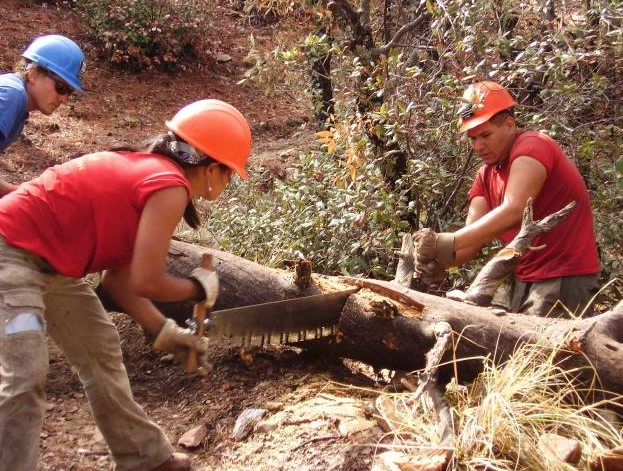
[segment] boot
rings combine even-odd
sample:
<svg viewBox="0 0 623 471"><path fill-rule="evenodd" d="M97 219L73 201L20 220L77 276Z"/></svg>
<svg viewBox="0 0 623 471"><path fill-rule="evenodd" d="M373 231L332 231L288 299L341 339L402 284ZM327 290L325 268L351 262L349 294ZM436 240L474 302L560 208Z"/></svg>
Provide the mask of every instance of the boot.
<svg viewBox="0 0 623 471"><path fill-rule="evenodd" d="M189 471L191 468L191 461L187 454L179 453L175 452L164 462L157 467L151 471Z"/></svg>

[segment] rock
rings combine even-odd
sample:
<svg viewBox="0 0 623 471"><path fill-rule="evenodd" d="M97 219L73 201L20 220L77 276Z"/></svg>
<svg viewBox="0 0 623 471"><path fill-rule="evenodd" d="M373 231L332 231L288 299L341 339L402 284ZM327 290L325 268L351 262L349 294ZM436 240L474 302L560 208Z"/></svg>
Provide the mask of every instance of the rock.
<svg viewBox="0 0 623 471"><path fill-rule="evenodd" d="M361 431L369 429L377 425L376 421L357 417L357 418L342 420L339 421L338 430L341 436L347 436Z"/></svg>
<svg viewBox="0 0 623 471"><path fill-rule="evenodd" d="M598 456L594 457L589 464L590 471L623 471L623 447L618 447L607 451Z"/></svg>
<svg viewBox="0 0 623 471"><path fill-rule="evenodd" d="M540 437L538 442L539 448L544 454L552 455L563 462L571 464L576 464L580 461L582 454L581 446L579 442L553 433L547 433Z"/></svg>
<svg viewBox="0 0 623 471"><path fill-rule="evenodd" d="M266 409L246 409L241 413L237 419L232 433L232 437L236 442L244 439L252 432L256 425L266 412Z"/></svg>
<svg viewBox="0 0 623 471"><path fill-rule="evenodd" d="M446 469L449 457L447 450L441 449L432 449L419 456L411 456L399 452L393 451L386 452L378 455L372 468L371 471L442 471Z"/></svg>
<svg viewBox="0 0 623 471"><path fill-rule="evenodd" d="M191 429L184 433L177 442L178 446L181 446L190 449L196 448L200 445L207 434L207 427L202 424Z"/></svg>
<svg viewBox="0 0 623 471"><path fill-rule="evenodd" d="M379 454L376 458L371 471L401 471L398 466L397 462L405 460L407 458L404 454L394 451L390 451Z"/></svg>
<svg viewBox="0 0 623 471"><path fill-rule="evenodd" d="M217 53L216 59L218 63L223 63L228 62L232 60L232 57L228 55L223 53L219 53L218 55Z"/></svg>
<svg viewBox="0 0 623 471"><path fill-rule="evenodd" d="M264 404L265 408L270 411L278 411L283 410L284 406L283 402L274 401L270 401Z"/></svg>
<svg viewBox="0 0 623 471"><path fill-rule="evenodd" d="M508 313L507 311L501 308L492 308L491 311L493 315L498 316L498 317L507 315Z"/></svg>

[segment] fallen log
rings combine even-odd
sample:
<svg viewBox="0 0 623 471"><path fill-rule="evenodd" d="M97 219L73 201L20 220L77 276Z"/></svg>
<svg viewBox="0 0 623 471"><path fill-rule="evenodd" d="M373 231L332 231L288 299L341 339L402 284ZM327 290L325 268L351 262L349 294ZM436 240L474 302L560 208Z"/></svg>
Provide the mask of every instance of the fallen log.
<svg viewBox="0 0 623 471"><path fill-rule="evenodd" d="M419 292L409 288L409 269L400 272L399 283L384 281L314 275L307 261L301 261L292 272L268 268L225 252L179 241L171 241L166 271L178 276L187 276L199 263L203 253L212 255L214 268L219 275L220 291L214 309L218 310L334 291L356 284L363 289L348 298L334 336L298 342L298 346L320 350L326 354L356 359L376 367L407 371L420 370L426 366L426 354L436 343L435 326L445 322L451 327L453 348L443 359L451 365L440 368L440 380L457 374L457 381L470 380L482 370L484 358L497 363L505 361L521 342L530 342L560 350L559 358L568 369L585 368L581 379L592 382L597 375L597 387L617 393L623 393L623 364L620 360L623 350L623 309L620 304L611 311L589 319L555 319L504 312ZM186 303L162 303L158 306L168 316L182 323L191 316L192 306ZM526 234L536 234L541 230L532 223L531 210L529 205L524 220L532 225L530 231L520 231L520 243L512 246L513 250L526 251L531 240ZM108 310L119 310L100 287L97 292ZM558 220L553 214L547 221Z"/></svg>
<svg viewBox="0 0 623 471"><path fill-rule="evenodd" d="M553 319L510 313L501 315L489 308L471 305L405 288L394 283L376 280L364 280L368 286L348 298L338 328L338 336L302 342L296 345L322 350L327 354L360 360L376 367L407 371L423 369L426 364L426 354L435 344L435 324L447 321L453 332L453 352L460 381L472 379L482 368L482 357L497 362L505 361L520 343L529 341L553 348L561 344L568 345L568 367L592 365L603 389L623 394L623 364L620 360L623 350L623 309L618 308L598 316L581 320ZM214 266L219 275L221 289L215 310L291 298L346 288L354 282L352 278L314 275L308 287L302 290L296 285L294 274L287 271L268 268L224 252L178 241L172 241L167 266L168 272L185 277L199 262L202 253L213 255ZM169 303L160 307L169 316L181 321L191 316L192 306L182 303ZM108 309L116 309L99 287L98 292ZM394 307L379 311L380 302ZM444 371L443 376L451 375L453 371Z"/></svg>

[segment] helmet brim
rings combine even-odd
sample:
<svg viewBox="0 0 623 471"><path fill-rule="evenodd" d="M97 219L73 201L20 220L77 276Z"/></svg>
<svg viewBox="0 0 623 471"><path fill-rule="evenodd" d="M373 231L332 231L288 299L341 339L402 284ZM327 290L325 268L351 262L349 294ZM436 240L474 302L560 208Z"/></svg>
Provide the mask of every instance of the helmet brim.
<svg viewBox="0 0 623 471"><path fill-rule="evenodd" d="M248 174L245 168L244 167L236 166L232 164L230 164L222 163L232 169L235 172L244 180L248 180Z"/></svg>
<svg viewBox="0 0 623 471"><path fill-rule="evenodd" d="M470 130L490 120L493 116L499 112L498 110L491 112L483 114L483 115L471 118L460 125L459 132L461 134Z"/></svg>
<svg viewBox="0 0 623 471"><path fill-rule="evenodd" d="M245 168L236 164L224 161L218 158L208 154L207 155L212 159L217 162L226 166L235 172L244 180L248 180L248 174ZM165 125L169 130L177 135L189 143L192 143L192 139L191 139L177 126L171 121L165 121ZM199 146L195 146L198 150L205 153L205 149L204 149Z"/></svg>
<svg viewBox="0 0 623 471"><path fill-rule="evenodd" d="M51 72L55 74L62 79L68 84L75 90L84 95L84 92L79 81L68 73L46 59L36 54L24 54L23 57L30 60L37 65L43 67Z"/></svg>

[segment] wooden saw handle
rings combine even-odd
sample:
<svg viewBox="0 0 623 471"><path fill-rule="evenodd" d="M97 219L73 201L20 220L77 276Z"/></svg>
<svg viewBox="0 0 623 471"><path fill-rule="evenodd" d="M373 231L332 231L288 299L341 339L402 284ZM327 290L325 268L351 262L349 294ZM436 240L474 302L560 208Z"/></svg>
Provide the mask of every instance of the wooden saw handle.
<svg viewBox="0 0 623 471"><path fill-rule="evenodd" d="M197 324L196 335L199 339L204 335L204 321L206 316L207 310L205 302L199 302L194 305L193 310L193 318ZM188 353L187 362L187 370L193 372L197 370L198 364L197 351L191 348ZM204 253L201 258L200 266L205 269L211 270L214 262L211 254Z"/></svg>

